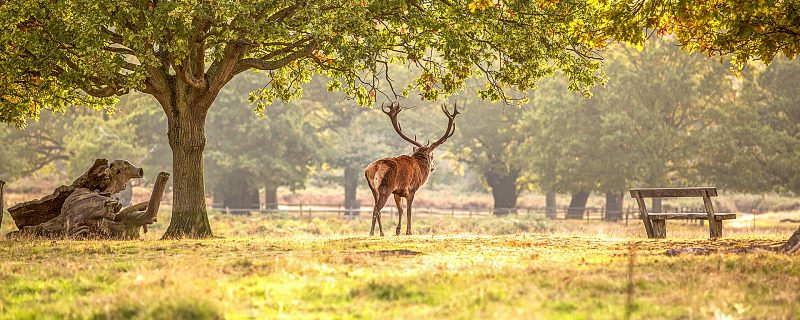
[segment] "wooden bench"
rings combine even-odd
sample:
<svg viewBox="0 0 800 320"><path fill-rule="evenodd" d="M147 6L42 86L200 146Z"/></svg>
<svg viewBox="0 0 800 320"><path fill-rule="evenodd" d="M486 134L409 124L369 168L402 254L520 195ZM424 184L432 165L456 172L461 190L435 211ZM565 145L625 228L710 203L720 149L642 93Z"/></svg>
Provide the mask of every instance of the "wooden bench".
<svg viewBox="0 0 800 320"><path fill-rule="evenodd" d="M722 236L722 220L735 219L736 215L732 213L717 213L714 211L713 204L710 197L718 196L716 187L699 187L695 188L636 188L629 190L632 198L636 199L647 234L649 238L666 238L666 220L671 219L687 220L694 219L701 219L709 221L709 230L710 238L717 238ZM677 198L680 197L702 197L704 202L706 212L698 213L649 213L645 203L644 198Z"/></svg>

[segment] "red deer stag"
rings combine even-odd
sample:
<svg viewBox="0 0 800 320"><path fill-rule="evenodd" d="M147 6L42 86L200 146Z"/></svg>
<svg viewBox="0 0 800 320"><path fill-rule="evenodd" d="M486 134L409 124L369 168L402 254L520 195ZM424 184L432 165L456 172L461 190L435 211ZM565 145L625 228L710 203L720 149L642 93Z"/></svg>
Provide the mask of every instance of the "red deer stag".
<svg viewBox="0 0 800 320"><path fill-rule="evenodd" d="M407 225L406 234L411 236L411 209L415 194L427 181L430 173L434 171L435 167L433 163L433 151L455 133L455 118L459 113L456 104L451 114L444 103L441 108L448 119L447 128L443 136L432 144L424 145L406 136L399 125L397 117L402 109L399 103L395 102L387 106L381 105L382 111L388 115L395 130L400 137L414 145L413 154L382 158L372 163L365 169L365 175L373 196L375 204L373 211L372 224L370 232L370 236L374 235L376 220L379 227L380 235L383 236L380 211L385 205L390 194L394 195L399 217L395 235L400 235L403 211L400 198L407 198Z"/></svg>

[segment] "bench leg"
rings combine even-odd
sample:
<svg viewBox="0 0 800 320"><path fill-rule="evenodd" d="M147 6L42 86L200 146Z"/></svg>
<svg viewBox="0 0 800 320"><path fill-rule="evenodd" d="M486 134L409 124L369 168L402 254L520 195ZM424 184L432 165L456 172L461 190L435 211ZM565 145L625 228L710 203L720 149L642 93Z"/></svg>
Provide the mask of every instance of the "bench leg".
<svg viewBox="0 0 800 320"><path fill-rule="evenodd" d="M650 238L666 238L666 220L651 220L653 228L653 236Z"/></svg>
<svg viewBox="0 0 800 320"><path fill-rule="evenodd" d="M709 223L710 227L709 230L710 234L710 238L718 238L722 237L722 230L723 226L722 225L722 221L718 220L710 220Z"/></svg>

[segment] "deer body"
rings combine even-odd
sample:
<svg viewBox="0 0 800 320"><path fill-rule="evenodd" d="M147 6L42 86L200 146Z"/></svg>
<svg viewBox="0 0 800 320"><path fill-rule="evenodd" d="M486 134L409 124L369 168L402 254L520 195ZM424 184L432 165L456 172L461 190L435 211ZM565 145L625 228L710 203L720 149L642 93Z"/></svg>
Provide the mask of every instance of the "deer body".
<svg viewBox="0 0 800 320"><path fill-rule="evenodd" d="M402 109L395 103L387 108L381 108L389 116L396 131L401 137L415 145L413 153L409 155L403 155L396 157L383 158L373 162L365 169L365 176L373 196L375 203L373 210L372 224L370 232L370 236L374 235L376 221L379 228L380 235L383 236L380 212L387 202L390 195L394 195L395 203L398 209L398 223L396 229L396 235L400 234L402 222L403 208L400 199L405 198L407 202L407 225L406 234L411 236L411 209L415 194L427 181L430 174L435 169L432 152L437 147L453 134L455 129L454 117L458 114L457 106L452 114L447 111L446 107L442 107L443 112L447 115L449 120L447 130L444 136L431 145L423 145L405 136L397 121L397 115Z"/></svg>

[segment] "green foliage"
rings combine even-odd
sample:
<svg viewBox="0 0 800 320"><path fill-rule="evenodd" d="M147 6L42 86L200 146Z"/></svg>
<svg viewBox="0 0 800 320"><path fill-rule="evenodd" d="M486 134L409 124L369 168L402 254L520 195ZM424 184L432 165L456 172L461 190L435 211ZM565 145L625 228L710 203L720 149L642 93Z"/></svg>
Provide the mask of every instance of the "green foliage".
<svg viewBox="0 0 800 320"><path fill-rule="evenodd" d="M796 1L774 1L766 0L748 1L726 0L698 0L678 1L660 0L654 1L636 0L634 1L620 1L612 5L613 9L608 11L608 19L616 23L609 24L607 32L615 34L618 39L640 44L644 43L645 33L650 34L656 33L660 35L672 34L676 35L676 40L690 52L700 52L709 55L731 55L733 65L741 69L750 61L758 60L768 65L778 54L782 54L792 60L800 51L800 4Z"/></svg>
<svg viewBox="0 0 800 320"><path fill-rule="evenodd" d="M707 152L716 156L701 159L700 166L709 175L709 179L727 188L745 192L791 191L797 194L800 190L800 173L796 165L800 158L800 139L800 130L797 125L800 120L800 97L798 97L796 84L800 81L800 63L796 60L778 59L767 67L754 65L742 80L741 94L735 102L720 108L715 115L719 120L719 125L712 128L713 134L709 136Z"/></svg>
<svg viewBox="0 0 800 320"><path fill-rule="evenodd" d="M136 90L157 96L162 105L176 105L166 93L166 82L177 81L182 95L205 89L214 95L233 75L248 69L269 70L267 85L252 94L253 101L288 100L301 94L303 85L318 73L333 78L330 89L343 91L363 105L371 104L381 92L379 85L389 81L389 64L397 63L414 66L421 70L414 80L398 85L405 94L415 89L426 99L434 100L457 91L468 78L481 77L487 84L480 96L494 100L512 98L505 90L512 88L522 91L534 87L538 79L559 70L569 78L570 88L586 93L589 87L600 81L599 62L590 58L610 39L597 26L606 24L601 13L605 6L595 2L573 1L544 2L508 1L493 5L471 6L465 1L419 3L403 1L320 1L296 3L283 1L243 0L224 2L155 2L143 1L121 4L83 0L53 1L5 2L0 10L0 83L3 115L0 121L21 125L44 109L62 110L71 105L110 107L117 96ZM395 98L401 92L392 92L390 97Z"/></svg>
<svg viewBox="0 0 800 320"><path fill-rule="evenodd" d="M654 40L641 51L625 46L614 47L607 55L607 72L611 80L605 88L597 91L591 100L560 90L563 84L557 82L549 83L536 93L534 103L537 107L534 111L526 114L522 126L531 136L523 147L531 157L531 167L546 188L561 191L618 191L636 185L682 185L704 181L695 164L706 157L712 161L726 161L701 149L707 142L710 127L725 121L715 117L717 110L727 105L735 95L734 82L724 66L699 55L687 55L664 40Z"/></svg>
<svg viewBox="0 0 800 320"><path fill-rule="evenodd" d="M222 91L216 102L220 107L220 111L209 117L207 153L211 184L220 183L232 174L245 174L247 180L254 185L263 185L286 186L292 189L302 188L313 167L320 162L320 141L315 129L307 118L308 111L301 106L285 104L273 106L263 111L264 117L253 117L251 109L243 98L251 91L260 86L259 82L265 78L262 73L252 73L239 77Z"/></svg>
<svg viewBox="0 0 800 320"><path fill-rule="evenodd" d="M519 151L520 145L525 139L526 133L520 130L518 125L524 112L530 111L530 107L516 107L482 102L475 97L464 99L454 99L462 110L462 115L457 120L458 124L456 134L450 141L453 158L466 165L469 170L473 170L480 175L480 180L484 183L484 187L494 188L499 186L499 180L510 179L517 192L534 188L533 182L526 174L528 167L526 163L527 154ZM463 172L466 168L460 167L459 171Z"/></svg>

